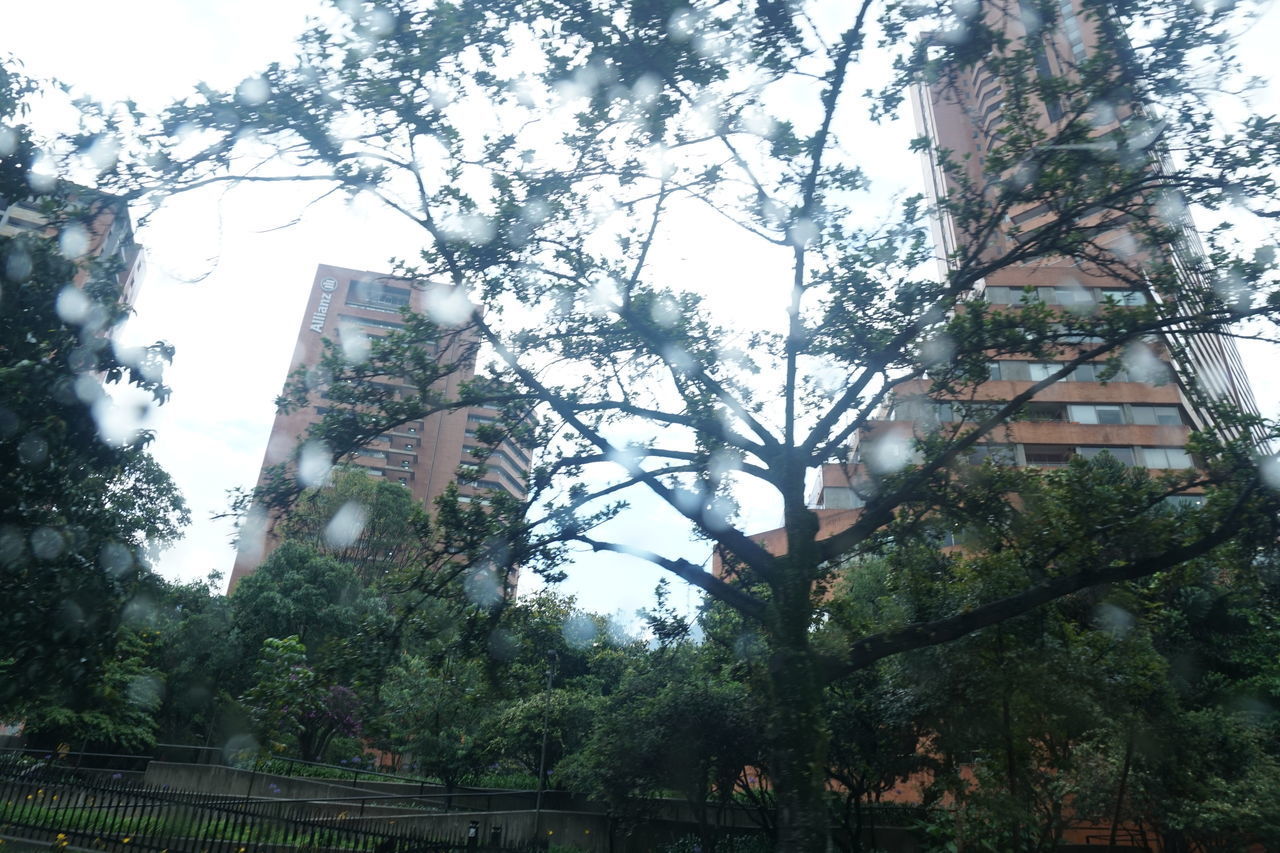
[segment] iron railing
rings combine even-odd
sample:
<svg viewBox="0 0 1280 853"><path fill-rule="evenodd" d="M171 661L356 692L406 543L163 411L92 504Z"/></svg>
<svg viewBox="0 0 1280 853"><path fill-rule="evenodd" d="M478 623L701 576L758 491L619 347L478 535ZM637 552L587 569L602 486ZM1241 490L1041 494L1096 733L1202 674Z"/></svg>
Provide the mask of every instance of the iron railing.
<svg viewBox="0 0 1280 853"><path fill-rule="evenodd" d="M426 828L397 822L395 812L408 817L414 810L388 808L393 797L376 797L379 813L364 815L363 805L333 800L272 800L176 791L123 778L109 778L61 765L11 758L0 761L0 834L53 844L54 848L72 846L124 853L128 851L190 851L194 853L280 853L285 850L372 853L445 853L482 848L438 840ZM517 851L527 847L489 847L483 849Z"/></svg>

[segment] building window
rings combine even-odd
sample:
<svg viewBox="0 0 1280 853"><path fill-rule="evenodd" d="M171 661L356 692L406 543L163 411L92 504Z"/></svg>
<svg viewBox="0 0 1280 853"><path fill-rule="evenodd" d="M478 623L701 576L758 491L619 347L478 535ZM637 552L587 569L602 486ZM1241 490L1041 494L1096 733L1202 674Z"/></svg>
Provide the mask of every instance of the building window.
<svg viewBox="0 0 1280 853"><path fill-rule="evenodd" d="M1101 291L1101 297L1123 306L1140 306L1148 304L1147 294L1140 290L1106 288Z"/></svg>
<svg viewBox="0 0 1280 853"><path fill-rule="evenodd" d="M1013 446L1002 444L983 444L974 446L968 451L967 460L970 464L978 465L989 459L993 464L1004 465L1012 465L1017 460Z"/></svg>
<svg viewBox="0 0 1280 853"><path fill-rule="evenodd" d="M1063 368L1063 362L1033 362L1009 360L992 362L990 366L990 378L994 380L1031 381L1043 381ZM1078 365L1071 371L1058 380L1064 382L1101 382L1108 369L1105 363L1086 362ZM1106 381L1134 381L1121 366L1107 376Z"/></svg>
<svg viewBox="0 0 1280 853"><path fill-rule="evenodd" d="M1066 408L1062 404L1042 403L1029 403L1024 408L1022 413L1026 420L1034 422L1059 422L1067 420Z"/></svg>
<svg viewBox="0 0 1280 853"><path fill-rule="evenodd" d="M1184 423L1179 408L1175 406L1155 406L1135 405L1130 407L1133 417L1133 423L1144 425L1173 426L1180 426Z"/></svg>
<svg viewBox="0 0 1280 853"><path fill-rule="evenodd" d="M1058 467L1067 466L1074 454L1074 448L1066 446L1048 445L1025 445L1024 450L1027 465L1038 467Z"/></svg>
<svg viewBox="0 0 1280 853"><path fill-rule="evenodd" d="M357 326L363 326L393 330L400 330L404 328L403 323L343 314L338 317L342 321Z"/></svg>
<svg viewBox="0 0 1280 853"><path fill-rule="evenodd" d="M1119 405L1074 405L1069 405L1070 417L1071 421L1083 424L1122 424L1126 422L1123 407Z"/></svg>
<svg viewBox="0 0 1280 853"><path fill-rule="evenodd" d="M409 306L411 291L407 288L391 286L375 280L359 280L351 282L347 295L346 304L355 307L384 311L397 312L402 308Z"/></svg>
<svg viewBox="0 0 1280 853"><path fill-rule="evenodd" d="M1088 460L1106 454L1127 466L1137 465L1134 451L1132 447L1115 446L1087 447L1077 447L1078 454Z"/></svg>
<svg viewBox="0 0 1280 853"><path fill-rule="evenodd" d="M1143 465L1148 468L1159 469L1183 469L1192 467L1193 463L1188 453L1182 447L1145 447L1140 449Z"/></svg>
<svg viewBox="0 0 1280 853"><path fill-rule="evenodd" d="M829 487L824 488L822 494L822 508L829 509L850 509L859 508L865 505L863 500L849 487Z"/></svg>

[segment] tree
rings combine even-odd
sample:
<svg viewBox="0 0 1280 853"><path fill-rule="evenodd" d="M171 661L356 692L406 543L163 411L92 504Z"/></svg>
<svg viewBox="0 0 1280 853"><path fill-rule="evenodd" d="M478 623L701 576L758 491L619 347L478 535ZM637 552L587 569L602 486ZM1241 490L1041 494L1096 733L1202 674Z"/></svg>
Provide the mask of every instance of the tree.
<svg viewBox="0 0 1280 853"><path fill-rule="evenodd" d="M253 671L244 666L246 658L258 650L246 650L234 630L231 600L221 594L222 576L214 571L206 580L182 584L151 577L146 590L134 598L157 636L148 659L165 677L163 700L156 713L159 742L173 744L222 744L243 730L234 698L249 687Z"/></svg>
<svg viewBox="0 0 1280 853"><path fill-rule="evenodd" d="M74 694L29 700L20 706L24 717L24 731L29 743L52 750L63 745L84 751L120 751L136 754L148 752L155 744L158 727L156 717L164 693L164 674L149 663L151 647L156 639L154 632L130 626L120 627L111 655L91 683Z"/></svg>
<svg viewBox="0 0 1280 853"><path fill-rule="evenodd" d="M352 569L330 556L322 556L303 544L285 541L257 571L241 582L232 598L233 623L243 648L258 650L267 639L294 636L312 649L314 657L328 661L327 669L351 678L359 668L358 662L346 659L362 651L352 643L383 609L381 601L362 587Z"/></svg>
<svg viewBox="0 0 1280 853"><path fill-rule="evenodd" d="M440 667L434 667L423 657L406 655L389 674L380 692L383 709L382 725L388 733L388 743L396 753L411 756L417 772L438 778L449 793L478 774L484 765L485 747L478 736L487 711L485 681L478 660L447 658Z"/></svg>
<svg viewBox="0 0 1280 853"><path fill-rule="evenodd" d="M278 532L283 538L312 548L319 554L332 557L350 567L364 586L374 586L393 572L398 576L389 580L402 580L403 575L435 560L433 531L426 509L399 485L372 478L361 469L339 469L333 473L332 484L305 492L282 519Z"/></svg>
<svg viewBox="0 0 1280 853"><path fill-rule="evenodd" d="M269 638L264 641L256 673L256 681L242 698L264 742L262 748L279 751L294 744L304 760L323 761L330 741L336 736L353 736L360 732L360 703L354 692L348 687L322 679L307 662L307 650L296 634L282 638Z"/></svg>
<svg viewBox="0 0 1280 853"><path fill-rule="evenodd" d="M0 581L7 596L0 623L0 717L21 714L22 703L38 701L60 706L75 690L89 690L111 657L121 630L121 612L146 575L149 551L176 537L189 515L177 488L146 451L151 433L114 437L108 425L111 404L102 381L142 390L161 403L168 393L160 374L173 349L161 342L133 354L112 345L110 335L126 316L113 263L82 258L57 235L84 234L102 203L91 191L60 185L35 194L27 179L34 144L21 124L24 97L33 89L12 64L0 61L0 135L16 137L15 145L0 144L0 196L23 199L49 217L50 232L0 238L0 283L3 287L0 336Z"/></svg>
<svg viewBox="0 0 1280 853"><path fill-rule="evenodd" d="M1263 426L1219 411L1225 442L1206 435L1195 447L1204 473L1180 478L1118 477L1125 501L1084 477L1061 484L1053 472L973 472L963 460L1043 390L1089 360L1116 363L1156 334L1174 345L1277 310L1275 254L1234 255L1228 234L1213 243L1212 266L1181 250L1185 204L1275 216L1276 121L1249 113L1241 126L1224 131L1202 85L1231 81L1230 33L1242 9L1154 0L1084 5L1083 14L1100 41L1074 75L1039 74L1044 40L1002 26L1012 7L866 1L839 9L811 2L693 3L670 0L506 0L482 4L392 2L342 6L347 16L304 37L296 64L275 66L236 93L199 92L140 130L137 180L190 189L225 181L301 181L376 198L423 229L424 249L405 276L452 283L479 303L468 324L495 359L495 384L469 388L536 430L548 459L531 477L540 514L533 527L588 549L652 561L739 612L770 661L757 700L765 707L782 851L826 849L824 687L834 679L901 652L951 641L1091 587L1147 576L1209 553L1233 539L1245 547L1272 541L1273 499L1255 476L1249 438ZM887 629L848 635L841 647L814 644L827 586L843 565L910 543L920 521L938 513L1019 529L1027 538L958 596L944 595ZM1008 94L997 120L1000 146L964 163L922 139L948 177L949 191L933 210L915 197L865 215L880 198L868 184L855 110L881 117L897 109L910 85L971 72L980 61ZM806 478L817 466L843 460L903 384L926 379L935 394L962 398L987 378L992 354L1059 361L1061 369L965 423L921 438L872 472L867 505L833 531L805 504ZM1059 314L1042 305L1001 312L970 296L988 275L1056 257L1161 296L1148 307L1109 304L1093 314ZM663 505L670 519L712 542L726 570L719 575L644 542L612 540L599 526L638 493ZM719 260L752 251L751 305L777 309L758 324L727 315L700 283L708 267L682 263L668 236L709 220L727 228L685 250ZM1072 541L1044 542L1011 493L1074 483ZM421 414L398 406L378 425L367 408L335 406L324 429L339 457L368 434ZM781 544L769 548L735 523L735 500L763 492L781 505ZM1155 536L1118 536L1146 528L1160 499L1202 485L1214 490L1206 505ZM960 239L938 275L927 233L929 214L946 216ZM1013 209L1040 203L1051 221L1014 239L997 239ZM1137 115L1139 93L1156 95L1173 120L1156 126ZM246 138L275 146L269 163L242 170ZM334 371L332 388L381 382L357 365ZM1042 28L1060 23L1057 4L1024 4ZM88 119L109 134L136 117L101 113ZM865 95L867 76L887 85Z"/></svg>
<svg viewBox="0 0 1280 853"><path fill-rule="evenodd" d="M648 653L628 669L619 685L597 709L589 739L557 769L557 774L582 790L606 800L615 815L630 820L644 819L643 801L674 791L684 797L697 824L702 850L714 853L729 809L738 805L735 795L748 785L746 776L759 766L761 757L759 715L744 683L732 678L707 651L687 641Z"/></svg>

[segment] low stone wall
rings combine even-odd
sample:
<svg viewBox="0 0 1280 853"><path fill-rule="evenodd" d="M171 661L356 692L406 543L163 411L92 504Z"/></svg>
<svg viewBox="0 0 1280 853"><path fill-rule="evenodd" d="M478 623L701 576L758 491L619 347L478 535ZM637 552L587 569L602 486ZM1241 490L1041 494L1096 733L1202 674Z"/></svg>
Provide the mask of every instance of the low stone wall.
<svg viewBox="0 0 1280 853"><path fill-rule="evenodd" d="M146 783L179 790L258 799L302 800L333 799L312 805L317 814L344 815L346 820L359 820L373 830L410 823L444 842L466 845L474 822L477 844L527 844L537 839L591 853L648 853L697 831L688 803L667 799L654 804L648 818L623 824L608 815L602 805L583 796L561 792L544 792L542 814L534 814L534 792L463 789L449 796L441 785L364 780L350 782L270 774L215 765L152 761L145 774ZM914 853L921 848L910 829L883 827L874 831L875 848L898 853ZM735 812L723 828L736 834L753 835L759 831L744 812ZM381 794L405 799L400 802L381 803L361 798Z"/></svg>

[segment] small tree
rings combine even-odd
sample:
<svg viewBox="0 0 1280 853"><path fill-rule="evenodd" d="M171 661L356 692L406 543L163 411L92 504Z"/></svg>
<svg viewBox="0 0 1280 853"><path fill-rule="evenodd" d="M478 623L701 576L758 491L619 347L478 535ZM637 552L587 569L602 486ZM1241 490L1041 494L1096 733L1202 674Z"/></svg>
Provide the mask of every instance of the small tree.
<svg viewBox="0 0 1280 853"><path fill-rule="evenodd" d="M307 664L307 651L297 635L281 638L270 638L264 641L254 684L240 700L248 709L266 750L279 752L294 743L302 758L312 761L323 761L330 741L336 736L353 736L360 732L360 704L353 691L344 686L326 682Z"/></svg>

